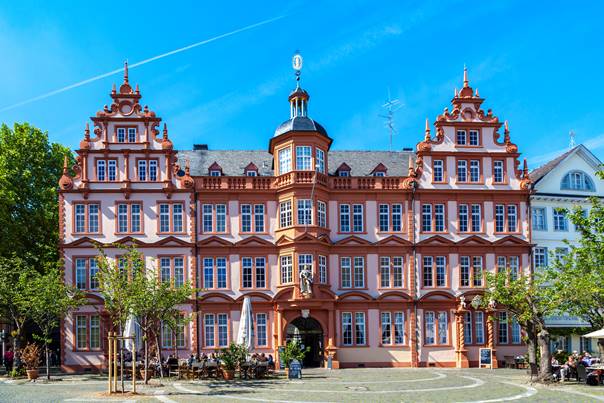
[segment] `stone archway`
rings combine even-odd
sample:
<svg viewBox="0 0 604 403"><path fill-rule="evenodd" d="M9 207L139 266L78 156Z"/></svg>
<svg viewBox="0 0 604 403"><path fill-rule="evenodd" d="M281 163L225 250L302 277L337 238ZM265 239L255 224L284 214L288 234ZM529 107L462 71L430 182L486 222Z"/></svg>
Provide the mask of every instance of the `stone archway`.
<svg viewBox="0 0 604 403"><path fill-rule="evenodd" d="M293 320L287 325L286 332L286 342L296 340L302 344L304 348L309 347L310 349L305 356L303 363L304 367L319 367L323 365L324 347L324 336L322 326L317 320L311 317L305 318L301 316Z"/></svg>

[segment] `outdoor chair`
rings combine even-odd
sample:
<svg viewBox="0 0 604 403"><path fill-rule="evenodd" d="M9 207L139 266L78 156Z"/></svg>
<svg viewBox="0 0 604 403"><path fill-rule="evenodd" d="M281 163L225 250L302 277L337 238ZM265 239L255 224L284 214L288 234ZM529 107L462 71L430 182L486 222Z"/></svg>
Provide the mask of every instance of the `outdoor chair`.
<svg viewBox="0 0 604 403"><path fill-rule="evenodd" d="M515 368L516 366L515 358L512 356L504 356L505 366L505 368Z"/></svg>
<svg viewBox="0 0 604 403"><path fill-rule="evenodd" d="M581 364L580 364L578 365L577 366L577 381L582 383L586 382L587 376L587 371L585 366Z"/></svg>

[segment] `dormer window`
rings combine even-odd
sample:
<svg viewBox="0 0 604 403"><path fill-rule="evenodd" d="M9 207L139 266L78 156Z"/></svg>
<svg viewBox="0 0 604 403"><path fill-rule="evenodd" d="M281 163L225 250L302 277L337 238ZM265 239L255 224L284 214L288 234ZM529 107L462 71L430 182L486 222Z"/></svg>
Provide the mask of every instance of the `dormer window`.
<svg viewBox="0 0 604 403"><path fill-rule="evenodd" d="M350 171L338 171L338 176L343 177L349 177L350 175Z"/></svg>
<svg viewBox="0 0 604 403"><path fill-rule="evenodd" d="M250 162L244 169L244 175L247 176L254 177L258 176L258 169L254 163L252 162Z"/></svg>
<svg viewBox="0 0 604 403"><path fill-rule="evenodd" d="M217 170L212 170L209 172L210 176L216 177L221 176L221 171Z"/></svg>
<svg viewBox="0 0 604 403"><path fill-rule="evenodd" d="M208 168L208 172L209 176L217 177L223 175L223 172L221 166L216 162L215 162Z"/></svg>
<svg viewBox="0 0 604 403"><path fill-rule="evenodd" d="M254 177L258 176L257 171L249 170L245 172L246 176L253 177Z"/></svg>
<svg viewBox="0 0 604 403"><path fill-rule="evenodd" d="M387 174L383 171L378 171L373 173L373 176L378 177L385 177L386 175Z"/></svg>
<svg viewBox="0 0 604 403"><path fill-rule="evenodd" d="M370 174L375 177L385 177L387 172L387 169L385 165L381 163L379 163L373 170Z"/></svg>
<svg viewBox="0 0 604 403"><path fill-rule="evenodd" d="M340 177L347 177L351 176L351 169L344 161L336 170L335 174Z"/></svg>
<svg viewBox="0 0 604 403"><path fill-rule="evenodd" d="M116 129L116 135L118 144L119 143L123 143L127 142L129 143L133 143L137 142L137 131L136 127L120 127Z"/></svg>
<svg viewBox="0 0 604 403"><path fill-rule="evenodd" d="M570 190L591 191L595 190L594 184L590 177L585 173L581 171L571 171L564 176L561 183L561 190Z"/></svg>

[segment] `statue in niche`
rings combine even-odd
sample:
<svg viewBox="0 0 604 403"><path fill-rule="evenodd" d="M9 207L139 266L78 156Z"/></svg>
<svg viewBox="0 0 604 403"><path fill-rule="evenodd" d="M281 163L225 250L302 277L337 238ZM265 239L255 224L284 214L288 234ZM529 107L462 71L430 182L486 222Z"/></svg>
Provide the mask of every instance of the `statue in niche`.
<svg viewBox="0 0 604 403"><path fill-rule="evenodd" d="M312 276L312 272L309 265L304 265L300 272L300 290L303 295L308 296L312 294L312 282L313 284Z"/></svg>

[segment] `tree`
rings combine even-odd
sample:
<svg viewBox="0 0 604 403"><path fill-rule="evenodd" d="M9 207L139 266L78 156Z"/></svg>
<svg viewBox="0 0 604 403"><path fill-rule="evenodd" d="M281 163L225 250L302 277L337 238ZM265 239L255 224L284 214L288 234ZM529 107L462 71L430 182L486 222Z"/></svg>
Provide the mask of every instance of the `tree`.
<svg viewBox="0 0 604 403"><path fill-rule="evenodd" d="M54 330L58 328L60 324L60 319L65 317L71 311L84 303L84 296L82 292L74 288L65 285L62 277L63 273L56 267L46 270L44 274L35 273L30 279L28 288L29 292L27 299L31 307L31 318L40 330L41 335L34 335L34 337L43 342L45 350L46 374L48 379L50 379L49 361L50 361L49 346L52 340L51 336Z"/></svg>
<svg viewBox="0 0 604 403"><path fill-rule="evenodd" d="M536 349L539 348L540 356L538 380L547 381L552 378L551 353L549 346L549 333L545 325L545 317L558 311L557 299L547 283L547 277L541 273L536 273L532 275L524 275L512 279L509 272L503 271L498 273L487 273L487 286L483 302L483 306L490 309L494 305L502 307L512 315L527 335L526 339L529 355L529 363L532 369L536 367Z"/></svg>
<svg viewBox="0 0 604 403"><path fill-rule="evenodd" d="M59 258L57 247L58 241L58 181L62 174L64 156L68 155L73 163L73 157L67 148L59 144L49 142L48 134L26 123L16 123L12 129L5 125L0 126L0 240L0 256L8 258L17 256L38 270L45 267L47 262L56 262Z"/></svg>

